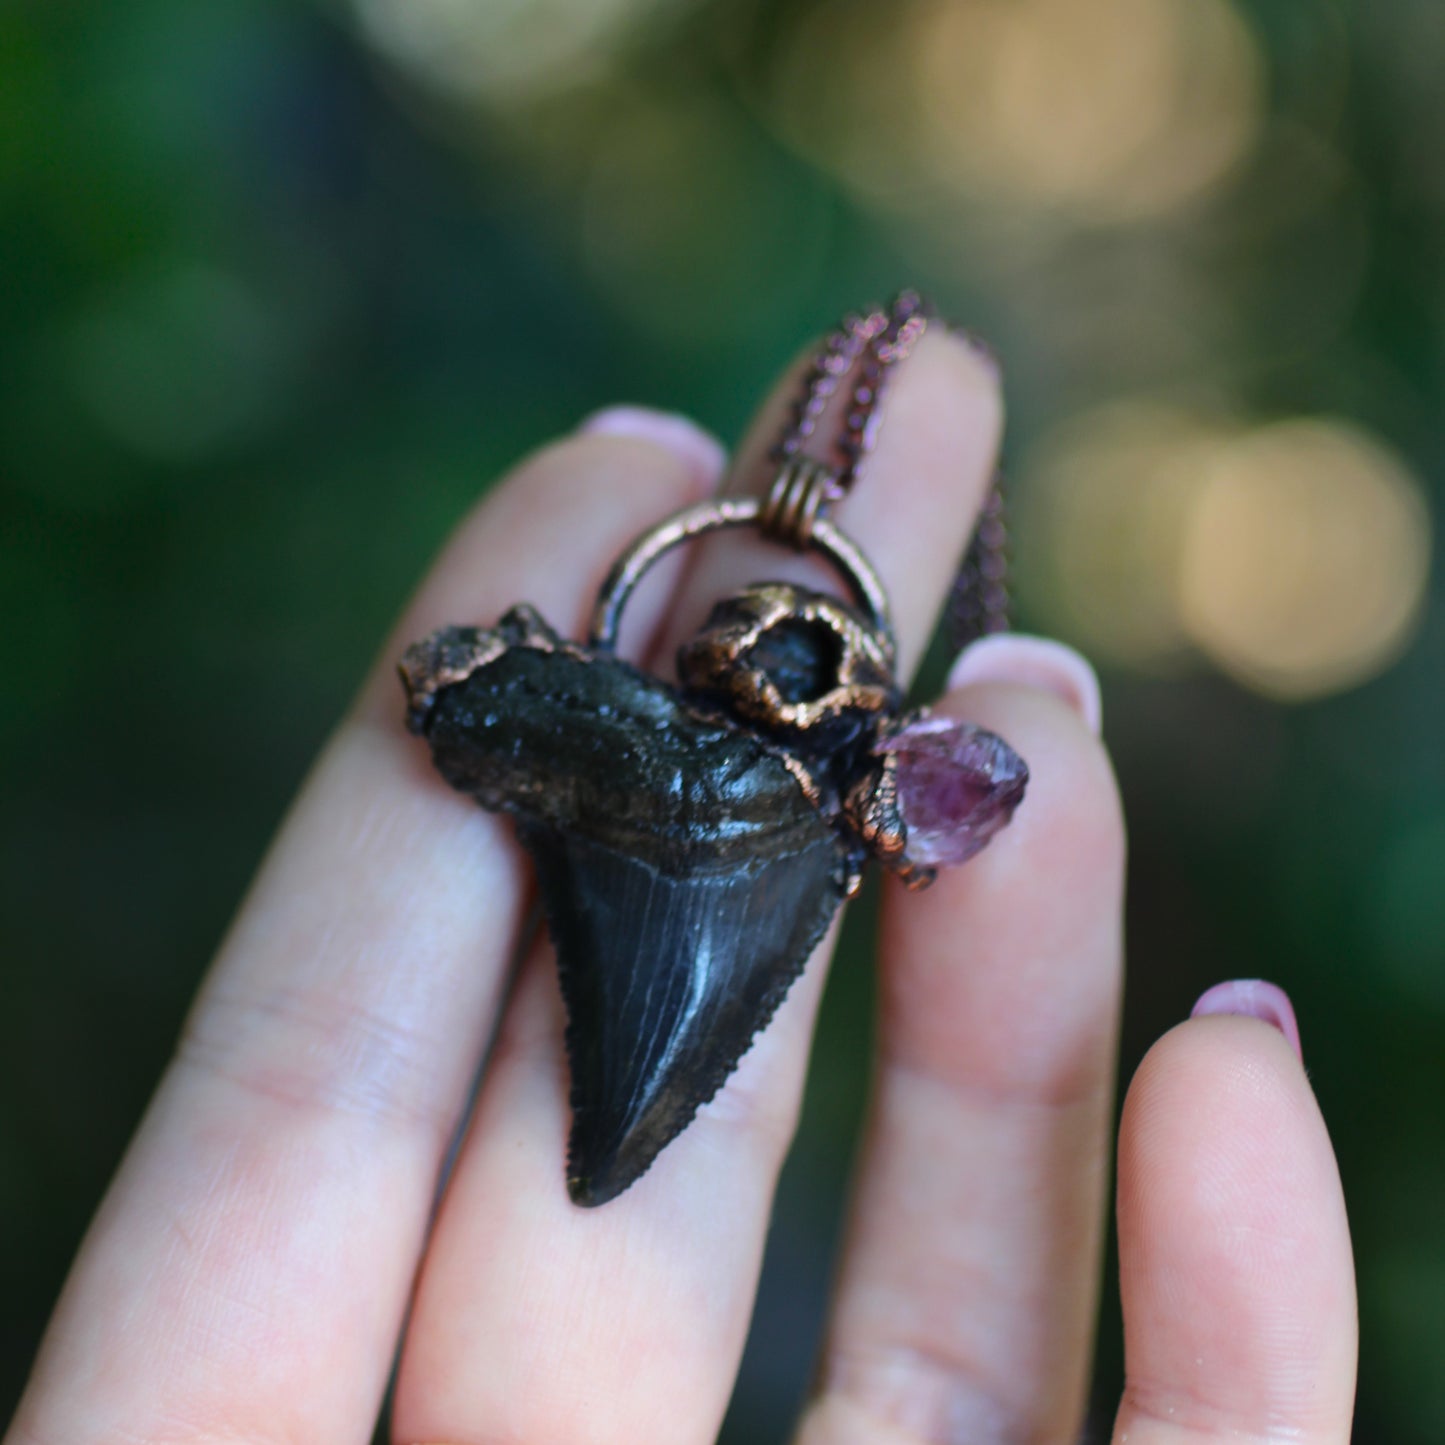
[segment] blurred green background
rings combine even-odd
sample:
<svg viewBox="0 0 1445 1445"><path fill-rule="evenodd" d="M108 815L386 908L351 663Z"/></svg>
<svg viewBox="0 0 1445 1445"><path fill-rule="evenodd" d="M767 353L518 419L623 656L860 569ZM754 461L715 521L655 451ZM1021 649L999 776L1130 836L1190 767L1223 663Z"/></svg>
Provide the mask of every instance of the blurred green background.
<svg viewBox="0 0 1445 1445"><path fill-rule="evenodd" d="M893 0L530 0L357 0L325 6L91 2L0 9L0 565L4 821L0 895L6 1033L0 1139L4 1264L0 1402L12 1403L73 1249L168 1053L188 997L285 803L407 591L455 519L517 454L614 399L677 407L733 438L774 369L843 310L911 282L992 341L1005 365L1021 623L1074 640L1098 658L1132 832L1131 961L1122 1076L1207 985L1230 975L1275 977L1296 999L1311 1073L1337 1143L1357 1240L1364 1341L1357 1440L1406 1444L1445 1440L1445 746L1445 612L1428 562L1445 438L1445 7L1436 0ZM856 934L831 987L803 1134L786 1175L752 1344L728 1427L730 1442L780 1441L808 1371L865 1066L870 965ZM1098 1365L1096 1433L1105 1431L1120 1378L1117 1307L1109 1301Z"/></svg>

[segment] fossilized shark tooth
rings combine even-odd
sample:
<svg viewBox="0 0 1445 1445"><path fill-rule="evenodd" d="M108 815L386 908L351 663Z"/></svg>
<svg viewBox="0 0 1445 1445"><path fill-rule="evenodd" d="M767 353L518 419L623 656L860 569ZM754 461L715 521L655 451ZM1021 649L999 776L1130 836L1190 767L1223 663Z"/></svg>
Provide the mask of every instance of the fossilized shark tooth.
<svg viewBox="0 0 1445 1445"><path fill-rule="evenodd" d="M859 867L858 849L821 812L795 766L756 734L688 704L677 691L623 662L560 641L530 610L514 609L493 632L448 628L409 652L403 667L412 701L411 726L426 735L441 774L490 809L512 813L536 869L568 1014L567 1045L572 1080L568 1188L576 1203L599 1205L629 1187L718 1090L776 1009L828 926Z"/></svg>
<svg viewBox="0 0 1445 1445"><path fill-rule="evenodd" d="M602 1204L632 1184L723 1084L781 1002L844 897L844 870L836 837L817 820L780 847L773 828L752 828L727 840L699 839L688 869L677 873L575 834L523 827L520 835L535 860L569 1018L567 1045L572 1076L573 1121L568 1154L568 1187L574 1202ZM794 800L779 796L781 807L792 810Z"/></svg>
<svg viewBox="0 0 1445 1445"><path fill-rule="evenodd" d="M599 650L565 642L529 607L513 608L494 629L446 628L408 650L402 664L411 729L428 737L438 771L486 808L515 815L519 838L533 857L567 1008L572 1111L567 1184L576 1203L599 1205L628 1188L722 1085L778 1006L871 856L916 888L931 881L936 865L972 856L1006 823L1023 795L1028 769L1004 741L965 722L901 713L884 640L841 603L790 584L759 584L717 605L703 630L680 650L676 689Z"/></svg>

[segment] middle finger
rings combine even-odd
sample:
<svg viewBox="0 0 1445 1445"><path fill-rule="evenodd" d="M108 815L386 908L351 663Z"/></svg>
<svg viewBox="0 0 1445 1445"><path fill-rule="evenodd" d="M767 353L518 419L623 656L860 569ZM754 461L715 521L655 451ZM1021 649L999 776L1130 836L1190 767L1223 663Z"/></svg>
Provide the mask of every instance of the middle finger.
<svg viewBox="0 0 1445 1445"><path fill-rule="evenodd" d="M561 1171L567 1116L562 1042L563 1014L547 950L534 958L512 1005L428 1253L397 1393L394 1434L397 1441L519 1440L684 1445L713 1439L730 1391L746 1329L778 1167L792 1133L822 970L817 958L723 1091L629 1192L599 1210L579 1210L568 1201ZM926 334L889 391L879 443L863 486L837 508L838 525L862 542L891 590L905 672L915 665L990 478L1001 421L996 375L973 347L939 328ZM779 576L787 555L730 533L702 550L675 596L671 626L686 629L739 583ZM765 447L777 433L798 380L793 375L769 402L738 463L736 486L757 491L766 485Z"/></svg>

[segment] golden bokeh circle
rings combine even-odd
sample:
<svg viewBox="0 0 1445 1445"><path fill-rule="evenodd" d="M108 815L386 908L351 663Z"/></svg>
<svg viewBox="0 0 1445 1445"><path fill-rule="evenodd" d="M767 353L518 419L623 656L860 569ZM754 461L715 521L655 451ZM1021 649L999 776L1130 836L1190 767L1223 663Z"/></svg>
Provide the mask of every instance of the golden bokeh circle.
<svg viewBox="0 0 1445 1445"><path fill-rule="evenodd" d="M1351 423L1326 419L1301 419L1259 427L1220 448L1206 468L1189 513L1179 579L1179 614L1186 633L1218 666L1255 690L1278 699L1304 700L1356 685L1386 667L1405 646L1424 599L1431 548L1430 517L1420 484L1393 453Z"/></svg>

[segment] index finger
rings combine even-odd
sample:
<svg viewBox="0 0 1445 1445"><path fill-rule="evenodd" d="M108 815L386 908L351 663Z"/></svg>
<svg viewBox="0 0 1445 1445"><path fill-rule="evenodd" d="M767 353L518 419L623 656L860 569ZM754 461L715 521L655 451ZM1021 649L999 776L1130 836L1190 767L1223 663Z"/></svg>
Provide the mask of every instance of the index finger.
<svg viewBox="0 0 1445 1445"><path fill-rule="evenodd" d="M446 787L405 732L394 645L386 647L360 702L317 763L214 964L172 1064L77 1259L16 1420L24 1440L297 1440L340 1445L369 1437L393 1357L440 1165L488 1032L527 883L510 830ZM397 636L406 640L444 621L484 620L526 596L569 630L580 624L609 553L654 517L697 496L711 480L674 449L620 437L578 436L532 457L464 525L409 610Z"/></svg>

